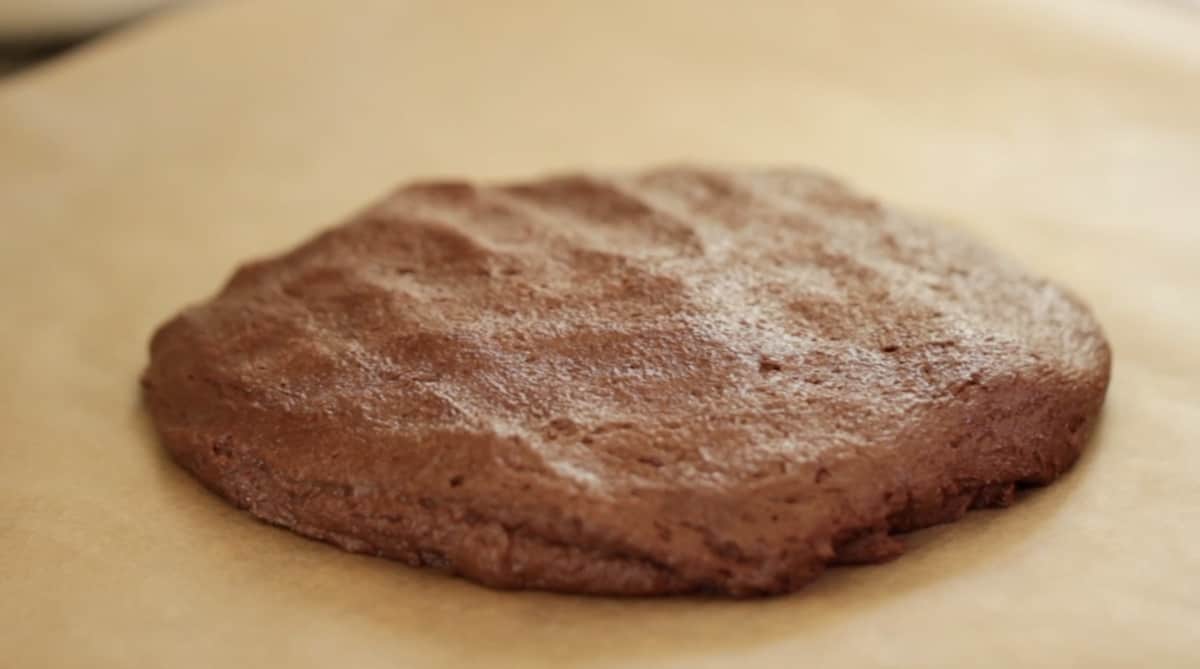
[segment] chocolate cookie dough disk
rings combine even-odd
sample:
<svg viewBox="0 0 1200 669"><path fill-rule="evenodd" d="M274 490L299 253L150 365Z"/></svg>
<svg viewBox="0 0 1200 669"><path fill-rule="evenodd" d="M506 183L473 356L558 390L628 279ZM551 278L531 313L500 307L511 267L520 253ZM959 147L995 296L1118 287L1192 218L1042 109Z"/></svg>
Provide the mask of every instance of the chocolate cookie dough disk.
<svg viewBox="0 0 1200 669"><path fill-rule="evenodd" d="M593 593L652 594L709 591L739 595L793 591L830 564L888 560L903 548L892 534L958 518L971 507L1008 505L1016 484L1051 482L1075 461L1098 414L1108 381L1109 352L1098 325L1073 297L953 232L892 212L816 173L791 169L744 171L674 168L629 175L569 176L498 186L446 181L413 184L285 255L243 266L215 298L181 313L155 333L144 381L146 400L167 449L205 484L258 517L352 550L445 569L489 585Z"/></svg>

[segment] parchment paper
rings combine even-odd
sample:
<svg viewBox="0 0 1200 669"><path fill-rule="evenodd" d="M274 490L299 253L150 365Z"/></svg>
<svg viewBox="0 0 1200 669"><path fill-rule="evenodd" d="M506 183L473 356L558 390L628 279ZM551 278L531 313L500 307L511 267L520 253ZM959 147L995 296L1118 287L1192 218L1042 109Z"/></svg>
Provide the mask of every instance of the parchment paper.
<svg viewBox="0 0 1200 669"><path fill-rule="evenodd" d="M1200 44L1200 14L1181 3L1149 1L671 3L439 2L263 0L195 5L0 84L0 665L15 667L485 667L1200 666ZM690 159L732 163L792 162L821 166L894 203L946 218L1071 287L1093 306L1115 346L1115 374L1101 428L1081 464L1062 483L1031 494L1007 511L973 513L965 522L912 535L909 555L885 566L835 570L796 596L739 602L700 599L628 600L498 592L386 561L351 555L256 522L206 492L162 455L140 407L136 382L151 329L179 307L213 292L239 260L287 248L409 177L445 174L501 178L576 167L621 168Z"/></svg>

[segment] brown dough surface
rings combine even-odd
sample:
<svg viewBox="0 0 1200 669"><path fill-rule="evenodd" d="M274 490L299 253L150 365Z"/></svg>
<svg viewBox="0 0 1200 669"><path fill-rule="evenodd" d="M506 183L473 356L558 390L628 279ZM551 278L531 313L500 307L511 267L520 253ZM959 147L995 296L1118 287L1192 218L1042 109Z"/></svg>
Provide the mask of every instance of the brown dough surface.
<svg viewBox="0 0 1200 669"><path fill-rule="evenodd" d="M258 517L351 550L449 570L489 585L594 593L653 594L706 591L740 595L793 591L830 564L877 562L903 551L891 534L956 519L970 508L1008 505L1016 485L1052 482L1077 458L1101 408L1109 377L1109 347L1089 312L1070 295L950 230L893 212L817 173L794 169L730 171L681 166L629 175L573 175L499 186L443 181L413 184L285 255L243 266L214 299L186 310L155 333L144 379L146 401L167 449L205 484Z"/></svg>

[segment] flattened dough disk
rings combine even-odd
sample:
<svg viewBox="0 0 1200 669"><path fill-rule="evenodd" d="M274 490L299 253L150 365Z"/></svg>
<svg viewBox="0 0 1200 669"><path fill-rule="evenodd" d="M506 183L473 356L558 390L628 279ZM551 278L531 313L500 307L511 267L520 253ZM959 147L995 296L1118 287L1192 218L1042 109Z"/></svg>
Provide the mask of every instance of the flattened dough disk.
<svg viewBox="0 0 1200 669"><path fill-rule="evenodd" d="M1100 409L1109 379L1109 347L1088 311L1066 293L953 232L888 210L820 174L796 169L724 170L678 167L625 175L569 175L501 186L445 181L406 185L363 213L280 257L244 265L216 297L173 318L154 336L144 392L162 438L178 461L220 494L261 518L353 550L446 569L489 585L597 593L646 594L712 591L737 595L788 592L811 580L829 563L882 561L902 550L891 534L959 518L968 508L1009 504L1015 484L1051 482L1076 460Z"/></svg>

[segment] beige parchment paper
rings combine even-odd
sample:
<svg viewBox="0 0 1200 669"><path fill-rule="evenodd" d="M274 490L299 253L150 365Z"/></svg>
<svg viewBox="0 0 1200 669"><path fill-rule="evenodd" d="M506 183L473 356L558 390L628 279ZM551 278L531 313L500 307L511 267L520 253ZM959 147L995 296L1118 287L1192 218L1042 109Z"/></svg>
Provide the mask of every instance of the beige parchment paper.
<svg viewBox="0 0 1200 669"><path fill-rule="evenodd" d="M191 5L0 83L0 665L7 667L902 667L1200 667L1200 11L1166 0L827 2L485 2L249 0ZM253 521L206 492L162 455L139 405L137 379L152 328L185 303L203 298L243 259L284 249L410 177L444 174L498 179L568 168L622 168L682 160L819 165L892 202L960 225L1073 289L1093 306L1116 350L1114 378L1100 430L1079 466L1058 485L1027 495L1016 507L912 535L906 557L885 566L835 570L797 596L743 602L697 599L629 600L499 592L377 559L351 555Z"/></svg>

